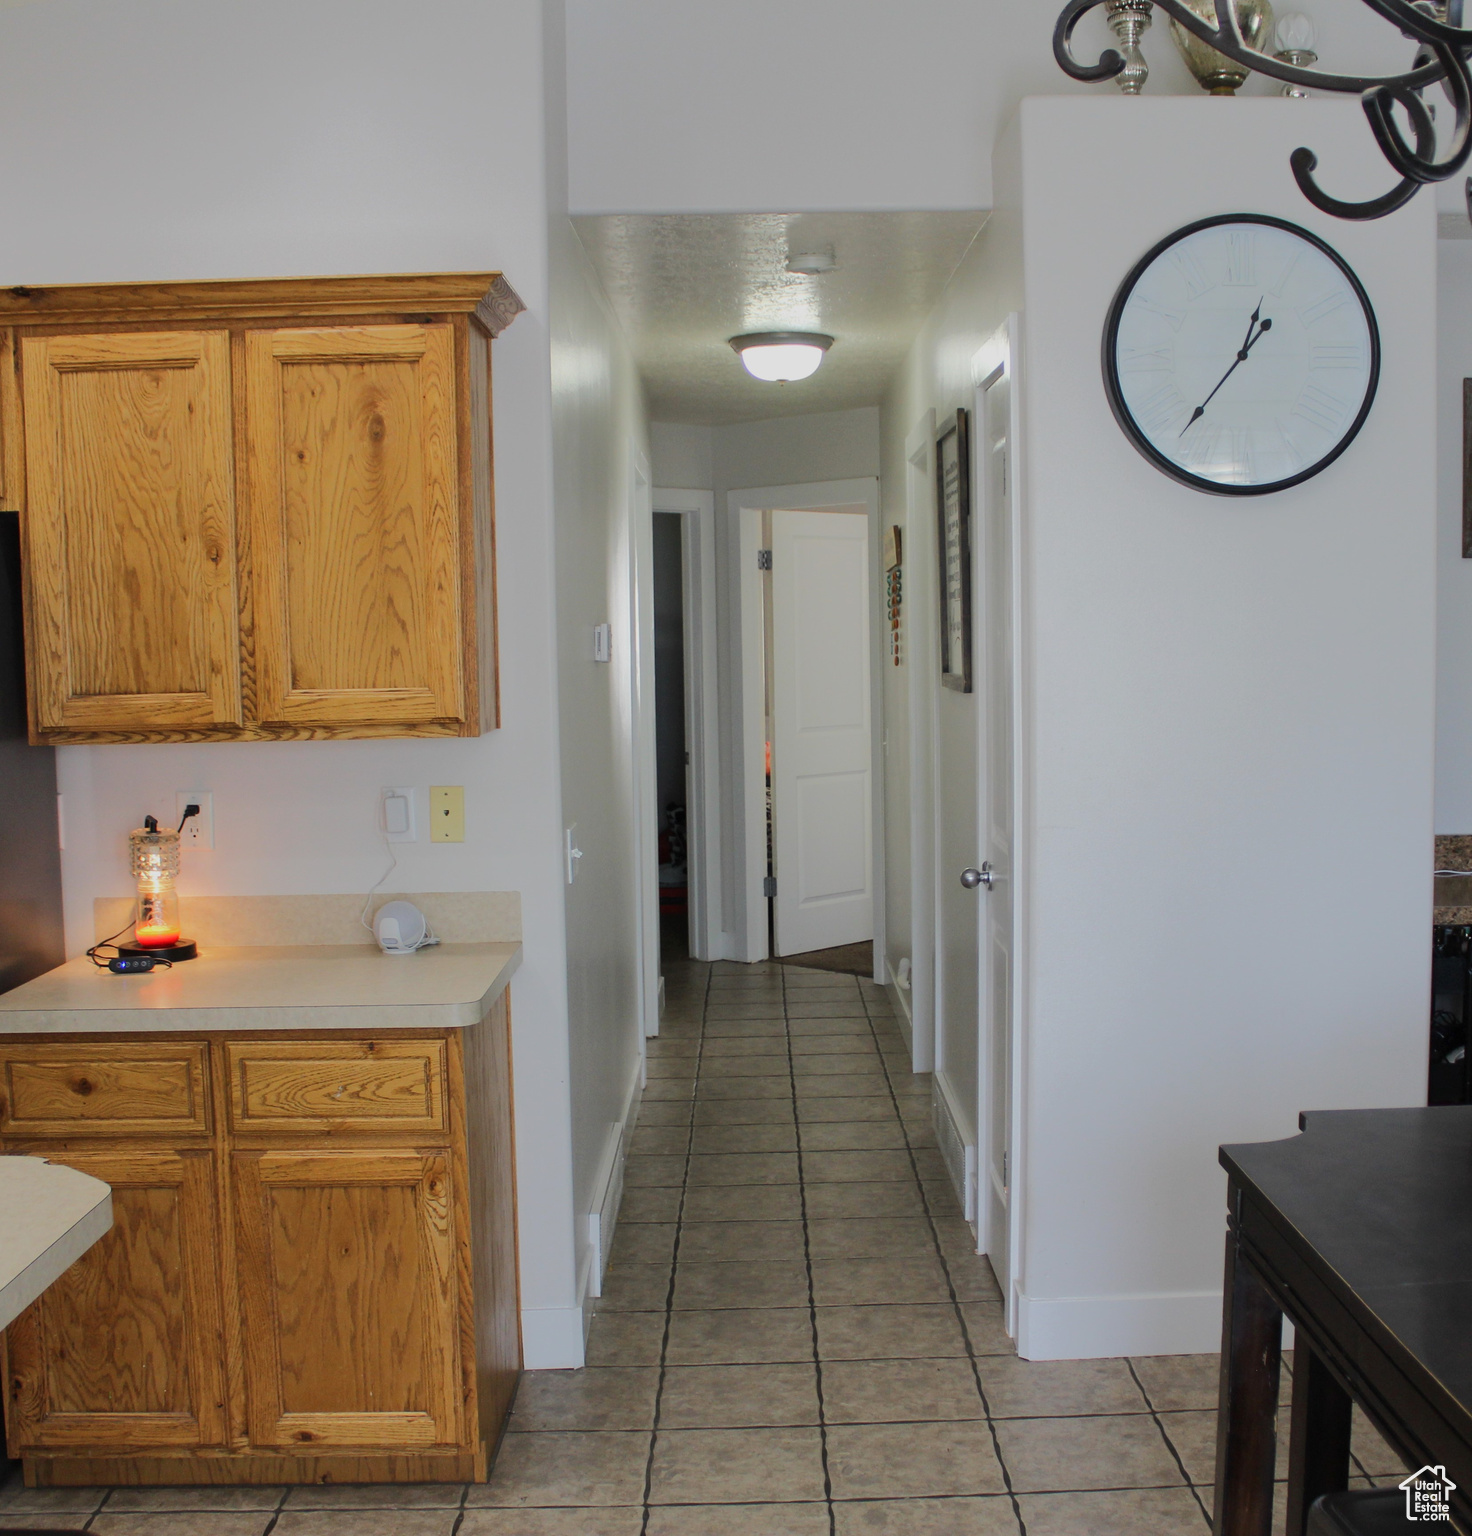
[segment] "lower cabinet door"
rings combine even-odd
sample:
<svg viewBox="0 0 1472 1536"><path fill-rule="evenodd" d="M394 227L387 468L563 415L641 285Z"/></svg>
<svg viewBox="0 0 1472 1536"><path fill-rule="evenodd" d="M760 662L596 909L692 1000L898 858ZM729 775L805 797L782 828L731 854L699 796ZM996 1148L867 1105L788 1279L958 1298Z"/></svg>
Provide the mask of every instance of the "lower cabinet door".
<svg viewBox="0 0 1472 1536"><path fill-rule="evenodd" d="M461 1444L463 1419L454 1207L449 1152L409 1150L355 1151L269 1151L233 1154L249 1436L255 1447L405 1449Z"/></svg>
<svg viewBox="0 0 1472 1536"><path fill-rule="evenodd" d="M14 1322L7 1333L7 1421L10 1453L70 1448L108 1453L225 1444L226 1428L214 1154L205 1149L71 1152L32 1145L29 1149L105 1181L113 1188L113 1228Z"/></svg>

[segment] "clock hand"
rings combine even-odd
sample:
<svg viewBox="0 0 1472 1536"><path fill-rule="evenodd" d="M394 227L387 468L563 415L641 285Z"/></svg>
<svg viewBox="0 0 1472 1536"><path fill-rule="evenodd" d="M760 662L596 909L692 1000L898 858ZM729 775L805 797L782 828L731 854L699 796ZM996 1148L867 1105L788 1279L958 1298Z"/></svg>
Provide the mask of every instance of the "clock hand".
<svg viewBox="0 0 1472 1536"><path fill-rule="evenodd" d="M1225 374L1203 403L1197 407L1179 436L1183 436L1204 414L1207 406L1241 363L1246 361L1253 346L1272 328L1273 322L1271 318L1258 322L1261 304L1254 314L1246 342ZM1256 334L1252 334L1255 327Z"/></svg>

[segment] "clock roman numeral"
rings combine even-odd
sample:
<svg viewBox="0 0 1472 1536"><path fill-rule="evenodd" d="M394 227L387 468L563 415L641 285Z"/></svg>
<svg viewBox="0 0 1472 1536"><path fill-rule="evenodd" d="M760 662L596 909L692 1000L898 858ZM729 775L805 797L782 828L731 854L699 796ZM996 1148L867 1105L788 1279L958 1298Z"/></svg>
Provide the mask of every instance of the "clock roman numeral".
<svg viewBox="0 0 1472 1536"><path fill-rule="evenodd" d="M1136 295L1131 302L1150 313L1166 320L1174 331L1179 331L1186 320L1186 313L1184 309L1169 305L1147 297Z"/></svg>
<svg viewBox="0 0 1472 1536"><path fill-rule="evenodd" d="M1215 284L1194 253L1178 247L1169 253L1169 258L1184 282L1189 298L1193 301L1211 289Z"/></svg>
<svg viewBox="0 0 1472 1536"><path fill-rule="evenodd" d="M1302 253L1301 247L1295 245L1277 281L1268 291L1273 297L1281 297L1297 266Z"/></svg>
<svg viewBox="0 0 1472 1536"><path fill-rule="evenodd" d="M1350 302L1350 293L1346 290L1341 288L1332 290L1297 311L1298 316L1304 326L1312 326L1336 312Z"/></svg>
<svg viewBox="0 0 1472 1536"><path fill-rule="evenodd" d="M1304 459L1289 433L1290 423L1286 420L1279 420L1276 425L1284 454L1288 461L1293 474L1298 473L1304 466Z"/></svg>
<svg viewBox="0 0 1472 1536"><path fill-rule="evenodd" d="M1224 231L1225 261L1225 286L1257 286L1255 231L1248 229Z"/></svg>
<svg viewBox="0 0 1472 1536"><path fill-rule="evenodd" d="M1204 423L1198 435L1190 439L1183 465L1195 472L1202 472L1209 478L1240 483L1251 480L1255 472L1250 432L1246 429Z"/></svg>
<svg viewBox="0 0 1472 1536"><path fill-rule="evenodd" d="M1174 346L1170 342L1156 347L1139 347L1125 346L1119 350L1117 365L1120 373L1141 373L1172 370L1174 366Z"/></svg>
<svg viewBox="0 0 1472 1536"><path fill-rule="evenodd" d="M1349 406L1336 396L1310 381L1305 386L1303 393L1290 415L1297 416L1323 431L1334 432L1341 426L1348 412Z"/></svg>
<svg viewBox="0 0 1472 1536"><path fill-rule="evenodd" d="M1159 435L1181 415L1188 412L1186 403L1173 382L1164 383L1141 400L1135 414L1136 418L1151 436Z"/></svg>
<svg viewBox="0 0 1472 1536"><path fill-rule="evenodd" d="M1359 345L1330 345L1312 344L1310 352L1310 370L1325 369L1358 369L1363 363L1363 348Z"/></svg>

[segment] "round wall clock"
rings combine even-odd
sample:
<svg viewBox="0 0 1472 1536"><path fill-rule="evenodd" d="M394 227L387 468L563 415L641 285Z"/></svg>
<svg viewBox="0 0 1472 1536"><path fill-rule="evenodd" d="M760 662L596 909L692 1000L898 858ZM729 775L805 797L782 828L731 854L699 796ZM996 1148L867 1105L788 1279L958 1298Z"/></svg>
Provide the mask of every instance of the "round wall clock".
<svg viewBox="0 0 1472 1536"><path fill-rule="evenodd" d="M1374 401L1380 369L1379 333L1370 300L1353 270L1326 242L1296 225L1268 216L1236 214L1208 218L1172 233L1143 257L1124 280L1109 310L1103 341L1104 380L1109 403L1122 429L1142 454L1165 473L1199 490L1226 495L1261 495L1300 483L1329 466L1355 438Z"/></svg>

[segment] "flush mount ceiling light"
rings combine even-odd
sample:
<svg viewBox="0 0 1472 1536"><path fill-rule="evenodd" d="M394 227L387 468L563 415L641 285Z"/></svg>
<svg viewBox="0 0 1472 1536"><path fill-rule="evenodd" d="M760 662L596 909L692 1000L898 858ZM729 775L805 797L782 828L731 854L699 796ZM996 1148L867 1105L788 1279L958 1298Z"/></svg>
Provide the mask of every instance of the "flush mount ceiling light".
<svg viewBox="0 0 1472 1536"><path fill-rule="evenodd" d="M824 274L836 270L838 265L834 248L830 245L817 250L790 253L785 267L789 273L812 276Z"/></svg>
<svg viewBox="0 0 1472 1536"><path fill-rule="evenodd" d="M816 371L834 340L832 336L816 333L792 332L750 333L732 338L729 344L738 354L750 375L763 381L785 383L807 378Z"/></svg>

